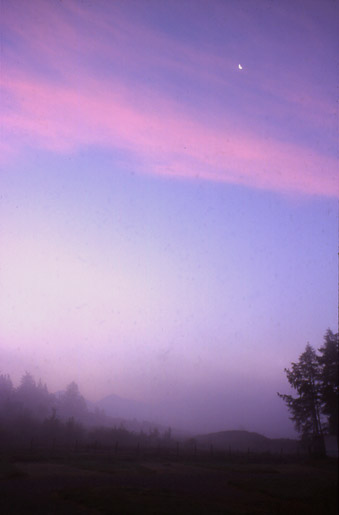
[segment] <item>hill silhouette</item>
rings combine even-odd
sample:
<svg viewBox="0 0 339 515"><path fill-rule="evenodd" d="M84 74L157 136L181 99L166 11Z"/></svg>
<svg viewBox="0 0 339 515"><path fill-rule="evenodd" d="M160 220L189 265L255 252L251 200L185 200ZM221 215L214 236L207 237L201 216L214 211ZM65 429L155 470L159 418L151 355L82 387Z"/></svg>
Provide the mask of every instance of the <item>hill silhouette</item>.
<svg viewBox="0 0 339 515"><path fill-rule="evenodd" d="M271 439L260 434L243 430L230 430L212 433L196 435L195 440L199 446L208 447L212 445L215 449L224 450L230 450L244 452L249 450L253 452L268 452L277 453L281 452L288 453L293 453L297 452L298 446L297 440L283 438Z"/></svg>

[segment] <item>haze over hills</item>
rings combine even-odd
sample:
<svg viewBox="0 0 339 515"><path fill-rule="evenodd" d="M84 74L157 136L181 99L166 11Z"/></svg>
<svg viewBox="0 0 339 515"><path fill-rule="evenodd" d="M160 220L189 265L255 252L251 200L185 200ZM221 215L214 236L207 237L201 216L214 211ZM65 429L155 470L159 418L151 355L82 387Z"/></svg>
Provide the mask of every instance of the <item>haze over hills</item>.
<svg viewBox="0 0 339 515"><path fill-rule="evenodd" d="M290 453L296 453L299 445L297 440L283 438L275 439L268 438L258 433L241 430L229 430L195 436L195 440L199 446L207 447L212 445L214 449L223 450L228 450L244 452L248 451L257 452L268 452L277 453L281 452Z"/></svg>
<svg viewBox="0 0 339 515"><path fill-rule="evenodd" d="M219 395L206 391L201 393L199 397L192 398L187 392L183 391L182 395L151 402L140 401L121 397L115 394L109 395L95 402L93 406L103 409L108 417L120 417L131 421L136 419L140 422L146 421L166 427L179 428L189 435L212 433L222 430L246 430L266 435L271 438L295 438L296 435L286 415L279 417L280 412L273 410L269 413L267 409L259 407L255 424L250 413L245 410L241 399L236 407L228 401L227 392Z"/></svg>
<svg viewBox="0 0 339 515"><path fill-rule="evenodd" d="M176 438L184 438L193 437L199 448L210 448L211 445L216 450L234 451L245 452L250 451L252 452L293 453L297 452L298 446L298 441L294 439L284 438L269 438L261 434L244 430L227 430L202 434L194 435L184 431L177 430L172 428L172 435ZM100 400L96 406L104 410L107 415L115 420L119 419L128 430L140 430L147 431L156 428L161 432L168 428L160 422L156 416L155 408L148 404L129 399L125 399L113 394Z"/></svg>
<svg viewBox="0 0 339 515"><path fill-rule="evenodd" d="M292 453L297 451L298 442L294 439L284 438L269 438L261 434L244 430L225 430L223 431L194 435L194 439L199 446L204 447L209 447L212 445L217 450L229 450L245 452L249 450L253 452L271 452L275 453L279 452ZM150 430L156 427L161 431L167 428L157 416L156 412L156 408L148 404L129 399L125 399L113 394L102 399L94 405L105 411L106 415L116 420L119 418L125 427L131 430ZM194 432L182 431L172 428L172 433L176 438L193 436Z"/></svg>
<svg viewBox="0 0 339 515"><path fill-rule="evenodd" d="M156 406L130 399L123 398L114 394L107 396L95 403L88 402L89 409L93 410L98 409L103 410L106 415L118 425L122 425L127 429L131 431L141 431L148 432L157 429L162 433L166 431L171 427L172 435L178 438L183 438L191 436L190 432L174 427L165 419L159 413Z"/></svg>

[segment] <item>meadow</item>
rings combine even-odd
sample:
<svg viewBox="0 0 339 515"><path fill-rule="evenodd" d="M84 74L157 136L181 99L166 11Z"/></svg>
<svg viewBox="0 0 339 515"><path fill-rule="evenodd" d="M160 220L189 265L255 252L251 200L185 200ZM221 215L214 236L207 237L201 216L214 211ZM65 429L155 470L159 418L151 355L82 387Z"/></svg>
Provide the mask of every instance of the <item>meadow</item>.
<svg viewBox="0 0 339 515"><path fill-rule="evenodd" d="M140 514L174 514L278 515L335 515L338 511L337 486L337 460L333 458L318 460L311 459L304 455L284 455L265 453L216 452L196 449L162 448L103 448L74 447L54 449L14 449L2 453L0 465L0 486L1 512L8 514Z"/></svg>

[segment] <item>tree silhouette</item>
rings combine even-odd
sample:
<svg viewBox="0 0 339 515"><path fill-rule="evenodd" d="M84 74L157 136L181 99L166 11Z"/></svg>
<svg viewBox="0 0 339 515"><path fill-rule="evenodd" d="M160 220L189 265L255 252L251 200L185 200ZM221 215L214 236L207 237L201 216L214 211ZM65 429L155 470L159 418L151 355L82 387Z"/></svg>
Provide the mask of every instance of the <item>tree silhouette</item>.
<svg viewBox="0 0 339 515"><path fill-rule="evenodd" d="M15 392L11 379L9 375L0 374L0 414L1 418L10 416L13 409L13 400Z"/></svg>
<svg viewBox="0 0 339 515"><path fill-rule="evenodd" d="M321 382L321 389L322 411L328 418L328 430L331 435L336 435L338 440L338 404L339 398L338 375L338 365L339 367L338 352L339 334L334 334L329 328L324 337L324 345L319 349L320 355L318 358L320 366Z"/></svg>
<svg viewBox="0 0 339 515"><path fill-rule="evenodd" d="M30 373L26 372L22 378L19 386L16 390L16 398L21 410L28 414L30 414L40 419L46 417L51 413L52 405L54 401L54 396L48 392L47 386L39 380L38 384Z"/></svg>
<svg viewBox="0 0 339 515"><path fill-rule="evenodd" d="M80 393L78 386L75 382L71 382L67 387L65 392L60 398L60 412L62 417L68 419L73 417L78 420L83 421L86 417L88 412L85 399Z"/></svg>
<svg viewBox="0 0 339 515"><path fill-rule="evenodd" d="M0 406L3 406L12 396L14 392L13 384L9 375L0 374Z"/></svg>
<svg viewBox="0 0 339 515"><path fill-rule="evenodd" d="M298 397L277 393L285 402L291 414L291 419L294 423L297 430L302 436L302 440L312 447L314 454L322 455L325 452L321 414L322 391L321 386L321 371L319 361L315 351L311 345L307 344L304 352L301 354L297 363L291 363L291 369L285 369L288 381L293 389L297 391Z"/></svg>

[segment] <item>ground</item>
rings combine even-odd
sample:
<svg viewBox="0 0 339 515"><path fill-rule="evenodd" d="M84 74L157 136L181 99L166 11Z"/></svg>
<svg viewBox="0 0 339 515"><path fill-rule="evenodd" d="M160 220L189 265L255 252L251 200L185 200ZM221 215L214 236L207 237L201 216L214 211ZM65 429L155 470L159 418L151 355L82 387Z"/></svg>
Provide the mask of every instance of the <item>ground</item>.
<svg viewBox="0 0 339 515"><path fill-rule="evenodd" d="M338 513L337 492L337 461L333 459L314 461L303 459L291 460L253 459L222 459L209 456L161 456L156 454L145 456L118 456L105 451L90 451L48 456L29 453L3 456L0 468L0 508L2 513L11 514L120 514L175 514L276 515L334 515Z"/></svg>

